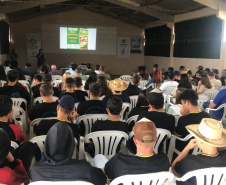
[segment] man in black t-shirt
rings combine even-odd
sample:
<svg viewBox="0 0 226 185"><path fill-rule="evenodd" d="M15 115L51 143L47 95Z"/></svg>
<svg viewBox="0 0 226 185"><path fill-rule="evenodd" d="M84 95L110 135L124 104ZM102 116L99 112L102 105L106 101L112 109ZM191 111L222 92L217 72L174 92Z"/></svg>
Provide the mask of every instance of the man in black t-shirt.
<svg viewBox="0 0 226 185"><path fill-rule="evenodd" d="M30 101L30 95L27 90L25 86L21 85L18 84L19 74L17 70L12 70L7 73L8 85L0 88L0 95L4 95L8 96L12 98L24 98L27 102L29 105ZM25 108L24 106L21 107Z"/></svg>
<svg viewBox="0 0 226 185"><path fill-rule="evenodd" d="M62 96L67 95L69 95L73 97L74 98L74 102L77 103L82 101L86 101L85 96L88 96L87 92L83 91L81 91L82 81L80 77L76 77L75 80L72 78L67 78L66 81L66 87L65 85L66 92L60 94L59 100ZM76 89L78 85L80 89L81 90L78 90L74 91L75 87Z"/></svg>
<svg viewBox="0 0 226 185"><path fill-rule="evenodd" d="M138 95L140 95L138 94L142 91L138 86L140 82L141 77L139 76L141 75L136 74L134 75L133 76L131 82L126 90L125 89L122 93L128 94L129 96Z"/></svg>
<svg viewBox="0 0 226 185"><path fill-rule="evenodd" d="M40 88L40 94L43 100L43 103L37 104L32 107L30 112L29 115L29 122L30 122L38 118L55 117L57 116L57 108L58 102L54 101L53 98L53 89L51 84L47 83L43 84L42 84Z"/></svg>
<svg viewBox="0 0 226 185"><path fill-rule="evenodd" d="M190 140L189 144L185 147L182 153L177 157L173 163L172 168L172 172L177 176L182 176L191 171L205 168L218 167L226 167L226 150L218 151L217 147L226 147L226 131L220 122L214 119L208 118L203 118L200 124L194 124L186 126L186 128L190 134L191 134L196 138L191 140ZM197 155L191 155L187 153L191 150L197 145L199 149L201 149L202 153ZM177 181L177 184L189 184L196 185L196 179L193 177L184 183Z"/></svg>
<svg viewBox="0 0 226 185"><path fill-rule="evenodd" d="M157 131L154 122L145 118L144 118L137 122L133 128L134 133L134 137L133 139L137 149L136 156L131 155L127 155L122 153L118 153L107 162L106 156L100 155L96 155L93 163L95 167L101 168L109 180L113 180L118 177L124 175L152 173L164 171L168 171L170 166L168 158L166 154L162 153L158 153L158 155L154 149L154 145L157 140ZM105 165L104 161L108 163L106 163Z"/></svg>
<svg viewBox="0 0 226 185"><path fill-rule="evenodd" d="M52 82L52 76L48 74L44 74L43 77L43 83L47 83L51 84ZM33 97L35 98L40 97L40 88L36 88L35 87L33 94L34 92ZM53 87L54 92L53 96L59 97L60 93L60 89L57 87ZM39 83L39 87L41 86Z"/></svg>
<svg viewBox="0 0 226 185"><path fill-rule="evenodd" d="M74 119L76 115L76 113L74 109L74 100L71 96L67 95L66 95L62 97L59 102L59 105L57 105L57 116L55 119L43 120L38 123L40 124L34 125L34 132L36 136L42 135L46 135L51 127L56 123L60 121L66 123L64 124L68 124L71 128L73 132L75 138L79 141L79 132L78 125L74 123Z"/></svg>
<svg viewBox="0 0 226 185"><path fill-rule="evenodd" d="M77 109L77 117L82 116L80 115L91 114L106 114L106 106L100 99L99 101L99 97L101 93L101 88L100 84L95 82L96 83L91 83L89 86L89 92L90 100L88 101L84 101L79 103Z"/></svg>
<svg viewBox="0 0 226 185"><path fill-rule="evenodd" d="M31 89L33 92L34 93L36 88L39 89L42 83L42 76L40 74L36 74L33 79L33 83L34 85Z"/></svg>
<svg viewBox="0 0 226 185"><path fill-rule="evenodd" d="M121 92L124 91L128 88L128 83L125 81L121 81L123 80L119 78L115 78L117 79L108 82L108 87L112 90L113 94L109 95L107 95L104 97L102 101L106 104L107 104L107 100L113 96L116 96L121 98L123 102L125 102L130 103L130 99L128 94L124 93Z"/></svg>
<svg viewBox="0 0 226 185"><path fill-rule="evenodd" d="M126 134L128 131L128 124L119 120L120 114L120 113L122 110L122 100L118 97L111 97L113 98L109 98L107 102L107 107L106 109L109 116L109 119L107 120L99 120L95 121L95 122L92 128L91 132L102 131L109 130L113 130L124 131Z"/></svg>

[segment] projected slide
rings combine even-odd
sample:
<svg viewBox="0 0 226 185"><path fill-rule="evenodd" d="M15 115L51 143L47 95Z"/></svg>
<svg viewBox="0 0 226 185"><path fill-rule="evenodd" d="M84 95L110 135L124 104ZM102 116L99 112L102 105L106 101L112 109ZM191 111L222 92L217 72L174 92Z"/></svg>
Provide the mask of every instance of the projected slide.
<svg viewBox="0 0 226 185"><path fill-rule="evenodd" d="M60 49L67 49L86 50L96 50L96 28L83 28L65 27L60 27Z"/></svg>

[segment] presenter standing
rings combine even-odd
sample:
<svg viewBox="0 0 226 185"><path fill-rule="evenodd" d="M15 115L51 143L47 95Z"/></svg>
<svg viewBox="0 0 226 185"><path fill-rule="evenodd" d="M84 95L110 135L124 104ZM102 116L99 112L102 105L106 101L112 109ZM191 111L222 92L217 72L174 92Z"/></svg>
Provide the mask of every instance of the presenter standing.
<svg viewBox="0 0 226 185"><path fill-rule="evenodd" d="M36 55L37 61L37 66L39 67L44 64L45 58L44 60L44 56L43 49L39 49L39 54Z"/></svg>

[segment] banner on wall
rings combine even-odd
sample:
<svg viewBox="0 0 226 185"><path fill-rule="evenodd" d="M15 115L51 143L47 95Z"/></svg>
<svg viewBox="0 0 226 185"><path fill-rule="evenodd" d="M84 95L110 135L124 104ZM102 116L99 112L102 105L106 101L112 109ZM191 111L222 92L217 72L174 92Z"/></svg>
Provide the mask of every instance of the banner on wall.
<svg viewBox="0 0 226 185"><path fill-rule="evenodd" d="M117 56L120 58L128 58L130 55L130 37L118 37L118 42L117 46L118 46L117 52Z"/></svg>
<svg viewBox="0 0 226 185"><path fill-rule="evenodd" d="M39 34L26 34L27 50L27 62L33 64L37 64L37 60L36 56L39 52L39 50L41 47L41 35Z"/></svg>
<svg viewBox="0 0 226 185"><path fill-rule="evenodd" d="M142 51L142 38L140 37L131 37L131 51L129 52L134 53L141 53Z"/></svg>

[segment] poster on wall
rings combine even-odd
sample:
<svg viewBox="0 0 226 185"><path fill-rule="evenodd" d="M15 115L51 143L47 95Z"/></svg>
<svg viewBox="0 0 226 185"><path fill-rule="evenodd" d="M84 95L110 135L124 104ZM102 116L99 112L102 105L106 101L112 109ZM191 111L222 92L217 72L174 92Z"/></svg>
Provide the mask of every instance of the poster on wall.
<svg viewBox="0 0 226 185"><path fill-rule="evenodd" d="M41 35L39 34L26 34L27 50L27 62L32 64L37 63L37 59L36 56L38 54L39 50L41 47Z"/></svg>
<svg viewBox="0 0 226 185"><path fill-rule="evenodd" d="M117 56L120 58L128 58L130 55L130 37L118 37L118 45L117 45L118 47L117 52Z"/></svg>
<svg viewBox="0 0 226 185"><path fill-rule="evenodd" d="M142 38L140 37L131 37L131 51L129 52L134 53L141 53L142 51Z"/></svg>

